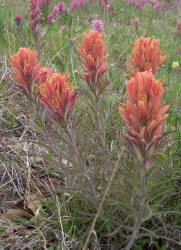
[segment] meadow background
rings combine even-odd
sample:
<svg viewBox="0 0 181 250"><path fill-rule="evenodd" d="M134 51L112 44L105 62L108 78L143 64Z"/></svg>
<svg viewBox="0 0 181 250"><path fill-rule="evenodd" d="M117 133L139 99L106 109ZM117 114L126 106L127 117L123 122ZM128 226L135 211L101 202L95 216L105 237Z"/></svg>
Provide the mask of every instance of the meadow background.
<svg viewBox="0 0 181 250"><path fill-rule="evenodd" d="M180 249L181 243L181 117L181 2L169 0L136 0L82 1L82 6L72 6L74 1L64 0L64 9L56 13L59 1L51 0L44 4L40 3L41 14L34 33L30 23L30 0L1 0L0 5L0 188L0 249L133 249ZM168 56L157 72L156 79L161 79L164 89L163 103L171 105L168 111L169 116L163 127L163 131L172 131L163 151L160 152L153 165L146 173L146 181L144 193L144 212L140 215L139 205L140 201L140 167L136 158L130 153L130 149L122 135L126 128L118 111L121 102L125 102L125 94L128 77L128 70L126 63L131 52L133 43L142 36L160 39L160 49L163 55ZM70 120L73 139L77 147L78 154L83 163L86 174L82 172L76 159L74 150L63 129L47 115L47 109L31 101L15 87L18 83L13 77L13 72L10 62L10 57L22 47L37 50L40 64L62 74L69 72L69 85L73 84L77 92L78 101L71 114ZM104 40L106 51L109 55L107 60L108 70L105 74L106 87L104 93L100 95L98 100L93 98L86 83L81 77L82 68L77 49L80 45L82 40L82 34L94 28L93 24L95 20L101 20L103 27ZM88 179L95 190L95 197L90 191ZM113 167L108 169L110 162Z"/></svg>

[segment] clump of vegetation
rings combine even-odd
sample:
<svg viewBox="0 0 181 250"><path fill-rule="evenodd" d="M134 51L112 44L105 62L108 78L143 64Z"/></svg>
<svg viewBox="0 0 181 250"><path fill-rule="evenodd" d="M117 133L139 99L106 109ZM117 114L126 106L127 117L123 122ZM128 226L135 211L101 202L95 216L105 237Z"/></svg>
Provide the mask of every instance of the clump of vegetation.
<svg viewBox="0 0 181 250"><path fill-rule="evenodd" d="M17 5L7 1L1 5L3 10L0 14L1 43L0 74L0 135L1 139L0 150L0 172L1 184L0 245L5 249L13 248L42 249L176 249L181 245L181 214L180 210L181 198L179 185L181 178L181 144L180 129L181 125L180 74L180 42L179 29L178 10L172 2L162 1L128 1L113 0L67 1L62 2L30 0L28 5L19 0ZM173 32L175 26L177 30Z"/></svg>

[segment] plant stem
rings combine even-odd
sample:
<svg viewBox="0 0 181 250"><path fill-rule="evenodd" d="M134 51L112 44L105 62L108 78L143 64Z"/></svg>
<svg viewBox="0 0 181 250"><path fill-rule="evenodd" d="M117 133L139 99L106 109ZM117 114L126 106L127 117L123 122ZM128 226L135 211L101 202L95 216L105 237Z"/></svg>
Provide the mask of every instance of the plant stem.
<svg viewBox="0 0 181 250"><path fill-rule="evenodd" d="M112 170L111 163L108 157L108 151L106 149L105 140L103 135L102 122L101 124L100 114L98 101L95 95L95 102L94 104L96 112L97 118L97 124L98 128L99 136L101 140L102 147L104 151L105 155L107 168L110 168L108 169Z"/></svg>
<svg viewBox="0 0 181 250"><path fill-rule="evenodd" d="M67 125L66 129L66 133L67 137L71 144L73 150L75 154L76 159L79 164L80 169L81 169L84 174L84 175L87 179L89 187L92 193L95 197L96 199L96 195L91 183L90 180L89 176L86 174L88 173L86 173L81 160L78 155L78 153L76 145L73 139L70 131Z"/></svg>
<svg viewBox="0 0 181 250"><path fill-rule="evenodd" d="M140 189L141 193L139 207L138 216L137 220L135 224L134 231L130 240L128 244L125 248L125 250L130 250L134 242L137 238L142 222L142 217L144 213L145 197L145 180L146 162L144 162L142 167L141 170L141 185Z"/></svg>
<svg viewBox="0 0 181 250"><path fill-rule="evenodd" d="M87 236L85 244L83 248L83 250L86 250L93 230L95 226L97 220L99 216L102 209L102 207L107 195L113 180L116 172L118 168L120 159L121 159L124 149L124 147L123 147L119 156L118 160L110 178L105 191L102 199L100 204L96 215L94 219L90 230Z"/></svg>

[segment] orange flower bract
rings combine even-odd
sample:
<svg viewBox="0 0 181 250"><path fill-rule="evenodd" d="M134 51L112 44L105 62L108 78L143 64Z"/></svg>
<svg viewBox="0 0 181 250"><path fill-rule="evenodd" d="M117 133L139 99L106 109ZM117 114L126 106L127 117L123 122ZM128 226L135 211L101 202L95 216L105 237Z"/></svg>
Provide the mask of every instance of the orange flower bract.
<svg viewBox="0 0 181 250"><path fill-rule="evenodd" d="M160 40L158 39L140 37L133 45L133 48L132 53L129 57L130 60L127 62L127 66L130 70L131 75L134 76L138 72L150 71L151 72L155 75L158 69L159 65L160 65L165 61L166 57L167 56L162 56L162 51L159 50L159 46Z"/></svg>
<svg viewBox="0 0 181 250"><path fill-rule="evenodd" d="M53 115L56 114L59 118L59 119L63 121L67 121L70 112L75 104L77 94L76 94L73 86L69 88L69 76L68 74L64 75L62 75L58 73L52 73L52 74L49 72L45 82L41 83L39 89L41 102L50 109L53 113Z"/></svg>
<svg viewBox="0 0 181 250"><path fill-rule="evenodd" d="M161 135L162 125L169 115L165 114L169 107L169 105L165 105L161 104L161 98L163 94L163 88L161 82L156 80L151 72L138 72L128 83L126 93L127 102L120 107L119 112L121 115L129 132L123 135L129 142L133 144L143 152L149 148L157 143Z"/></svg>
<svg viewBox="0 0 181 250"><path fill-rule="evenodd" d="M15 74L15 79L21 84L20 86L24 93L25 93L28 95L30 95L32 91L33 84L37 83L39 79L39 75L40 67L37 61L37 55L36 51L31 51L30 49L26 48L20 48L17 53L17 54L11 56L10 62Z"/></svg>
<svg viewBox="0 0 181 250"><path fill-rule="evenodd" d="M80 55L80 59L83 65L82 65L84 72L82 73L82 77L86 80L89 86L94 93L98 94L102 88L103 84L103 82L101 78L103 75L108 69L106 62L105 62L108 57L108 54L105 54L105 48L103 38L103 34L95 30L91 30L86 33L83 34L82 43L77 50Z"/></svg>

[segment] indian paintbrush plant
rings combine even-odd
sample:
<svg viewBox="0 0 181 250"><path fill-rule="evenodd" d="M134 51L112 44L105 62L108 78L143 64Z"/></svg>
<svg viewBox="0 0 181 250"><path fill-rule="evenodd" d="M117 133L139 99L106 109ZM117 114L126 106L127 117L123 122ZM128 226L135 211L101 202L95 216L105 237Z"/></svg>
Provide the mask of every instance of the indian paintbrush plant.
<svg viewBox="0 0 181 250"><path fill-rule="evenodd" d="M82 41L77 50L80 58L82 68L80 84L76 90L69 80L69 73L62 74L53 72L50 68L40 66L37 57L37 52L26 48L20 48L16 55L11 56L11 64L14 71L14 77L19 83L18 87L21 91L37 109L30 111L39 112L34 121L36 125L41 124L37 127L40 141L44 151L43 158L43 166L46 170L58 172L62 179L61 193L68 193L72 195L69 203L70 209L78 222L85 237L89 229L86 224L91 224L95 215L96 220L93 227L100 242L104 242L106 233L107 240L113 243L116 238L126 250L130 249L147 236L147 222L156 225L161 203L153 201L162 187L157 188L154 181L159 179L159 169L155 167L157 159L161 156L168 139L167 133L162 133L162 127L168 116L167 111L170 105L164 105L161 101L164 91L161 81L154 78L160 64L165 60L158 48L159 40L148 38L141 38L135 42L129 65L132 77L126 85L126 103L122 102L118 112L114 105L107 102L109 96L106 88L108 80L104 77L108 70L107 61L108 55L105 48L103 31L94 29L83 34ZM120 130L120 114L128 131L122 134L126 141L129 157L125 152ZM82 241L78 247L82 249ZM152 234L153 239L157 237ZM84 85L88 86L87 90ZM107 183L111 183L110 187Z"/></svg>
<svg viewBox="0 0 181 250"><path fill-rule="evenodd" d="M126 92L127 103L122 103L119 109L119 113L124 121L128 131L128 133L123 133L123 135L126 140L131 146L132 152L137 160L139 169L140 177L140 188L139 192L138 197L140 204L138 210L138 214L133 231L132 236L125 250L131 249L134 242L137 239L140 228L143 222L142 218L145 216L146 210L146 198L145 191L146 193L147 172L152 166L158 155L162 153L167 139L166 137L167 133L163 134L161 133L163 124L166 120L168 118L168 114L165 114L170 106L161 103L161 99L163 94L163 87L161 81L156 80L151 72L146 71L144 72L139 72L127 83Z"/></svg>

